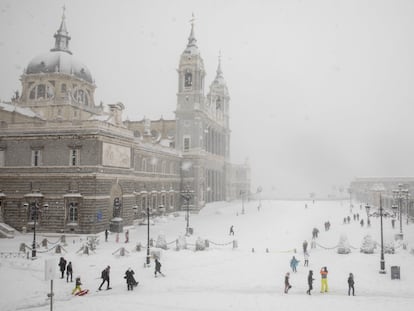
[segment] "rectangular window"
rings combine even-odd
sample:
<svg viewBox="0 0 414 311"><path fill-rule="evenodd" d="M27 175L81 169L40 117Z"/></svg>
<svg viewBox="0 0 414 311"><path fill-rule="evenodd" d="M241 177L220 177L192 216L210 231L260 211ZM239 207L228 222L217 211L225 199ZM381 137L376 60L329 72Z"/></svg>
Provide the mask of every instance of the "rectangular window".
<svg viewBox="0 0 414 311"><path fill-rule="evenodd" d="M152 199L152 209L156 209L156 196L153 196Z"/></svg>
<svg viewBox="0 0 414 311"><path fill-rule="evenodd" d="M69 205L69 214L68 221L73 223L77 223L78 219L78 203L76 202L70 202Z"/></svg>
<svg viewBox="0 0 414 311"><path fill-rule="evenodd" d="M75 166L79 165L79 153L80 155L79 149L71 149L70 152L70 166Z"/></svg>
<svg viewBox="0 0 414 311"><path fill-rule="evenodd" d="M189 151L190 147L190 137L184 137L183 150L185 151Z"/></svg>
<svg viewBox="0 0 414 311"><path fill-rule="evenodd" d="M170 195L170 207L173 208L174 206L174 196L172 195Z"/></svg>
<svg viewBox="0 0 414 311"><path fill-rule="evenodd" d="M41 150L32 150L32 166L40 166L41 162Z"/></svg>
<svg viewBox="0 0 414 311"><path fill-rule="evenodd" d="M0 167L4 167L5 165L5 150L0 150Z"/></svg>

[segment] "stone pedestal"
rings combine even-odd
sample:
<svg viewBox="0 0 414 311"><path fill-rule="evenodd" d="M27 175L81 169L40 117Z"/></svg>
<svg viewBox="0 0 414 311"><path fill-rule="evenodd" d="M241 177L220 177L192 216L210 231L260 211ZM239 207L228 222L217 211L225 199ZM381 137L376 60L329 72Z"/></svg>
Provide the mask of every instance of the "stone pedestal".
<svg viewBox="0 0 414 311"><path fill-rule="evenodd" d="M119 217L115 217L117 218L113 218L110 222L110 231L115 233L119 233L123 231L123 219Z"/></svg>

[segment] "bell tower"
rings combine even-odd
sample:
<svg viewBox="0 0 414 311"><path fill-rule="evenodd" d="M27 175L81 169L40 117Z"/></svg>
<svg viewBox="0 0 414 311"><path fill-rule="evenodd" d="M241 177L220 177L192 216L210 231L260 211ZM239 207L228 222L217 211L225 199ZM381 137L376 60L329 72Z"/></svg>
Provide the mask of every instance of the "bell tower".
<svg viewBox="0 0 414 311"><path fill-rule="evenodd" d="M177 70L178 77L177 107L176 111L177 129L176 148L184 152L188 152L192 149L197 149L203 146L200 119L196 116L197 112L205 104L204 85L205 75L204 62L200 54L194 32L194 14L191 21L191 29L187 45L180 57L179 66Z"/></svg>

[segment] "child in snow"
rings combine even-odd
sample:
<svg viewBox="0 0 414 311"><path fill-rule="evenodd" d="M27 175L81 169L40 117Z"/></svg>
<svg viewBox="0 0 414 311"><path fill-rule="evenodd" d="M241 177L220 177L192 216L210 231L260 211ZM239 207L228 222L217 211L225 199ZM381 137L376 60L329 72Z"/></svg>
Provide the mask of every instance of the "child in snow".
<svg viewBox="0 0 414 311"><path fill-rule="evenodd" d="M82 285L80 277L76 277L75 282L75 287L72 291L72 295L73 295L77 292L81 292L82 291L80 286Z"/></svg>
<svg viewBox="0 0 414 311"><path fill-rule="evenodd" d="M328 286L327 279L328 271L326 266L324 267L322 267L320 271L321 277L321 293L326 292L328 292Z"/></svg>
<svg viewBox="0 0 414 311"><path fill-rule="evenodd" d="M289 280L290 274L288 271L285 276L285 288L284 292L287 293L288 293L288 291L292 286L291 287Z"/></svg>

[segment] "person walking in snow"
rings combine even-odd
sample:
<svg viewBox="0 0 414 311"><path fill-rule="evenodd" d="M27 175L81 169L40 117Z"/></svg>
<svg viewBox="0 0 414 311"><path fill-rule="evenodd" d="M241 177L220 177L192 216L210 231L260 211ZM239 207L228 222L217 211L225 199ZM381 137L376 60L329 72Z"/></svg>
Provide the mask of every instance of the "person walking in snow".
<svg viewBox="0 0 414 311"><path fill-rule="evenodd" d="M73 273L72 264L73 263L69 262L66 268L66 278L68 283L69 281L69 276L70 278L70 282L73 282Z"/></svg>
<svg viewBox="0 0 414 311"><path fill-rule="evenodd" d="M157 273L162 274L160 275L165 276L161 271L161 264L158 259L157 257L155 260L155 269L154 273L155 277L157 277Z"/></svg>
<svg viewBox="0 0 414 311"><path fill-rule="evenodd" d="M303 247L303 252L306 253L307 251L308 242L305 240L302 245Z"/></svg>
<svg viewBox="0 0 414 311"><path fill-rule="evenodd" d="M66 267L67 261L62 257L60 257L60 260L58 265L60 268L61 273L61 277L62 279L64 278L64 274Z"/></svg>
<svg viewBox="0 0 414 311"><path fill-rule="evenodd" d="M322 267L320 271L321 277L321 293L328 292L328 284L327 279L328 271L326 266L324 267Z"/></svg>
<svg viewBox="0 0 414 311"><path fill-rule="evenodd" d="M231 225L229 233L229 235L233 235L234 237L234 227L235 226Z"/></svg>
<svg viewBox="0 0 414 311"><path fill-rule="evenodd" d="M284 293L286 293L287 294L289 290L292 286L291 286L289 281L290 275L290 274L288 271L285 276L285 282L284 280L285 286Z"/></svg>
<svg viewBox="0 0 414 311"><path fill-rule="evenodd" d="M306 251L304 254L304 266L306 266L306 268L309 264L309 253Z"/></svg>
<svg viewBox="0 0 414 311"><path fill-rule="evenodd" d="M291 267L293 272L297 272L297 266L299 262L295 257L294 255L290 261L290 267Z"/></svg>
<svg viewBox="0 0 414 311"><path fill-rule="evenodd" d="M110 289L111 289L110 284L110 266L108 265L102 272L101 274L102 282L99 287L98 290L101 290L104 283L106 282L107 284L107 290Z"/></svg>
<svg viewBox="0 0 414 311"><path fill-rule="evenodd" d="M125 235L125 243L128 243L129 241L129 230L126 230Z"/></svg>
<svg viewBox="0 0 414 311"><path fill-rule="evenodd" d="M105 242L108 242L108 237L109 233L108 229L105 229Z"/></svg>
<svg viewBox="0 0 414 311"><path fill-rule="evenodd" d="M127 290L133 290L133 287L137 285L139 283L135 280L134 275L134 271L130 268L128 268L128 269L125 273L124 279L125 277L127 285Z"/></svg>
<svg viewBox="0 0 414 311"><path fill-rule="evenodd" d="M313 282L314 280L313 275L313 271L311 270L309 270L309 273L307 279L308 285L308 289L306 293L309 295L311 295L311 291L313 288Z"/></svg>
<svg viewBox="0 0 414 311"><path fill-rule="evenodd" d="M352 295L355 296L354 281L354 277L352 273L350 273L347 282L348 280L348 295L349 297L352 289Z"/></svg>
<svg viewBox="0 0 414 311"><path fill-rule="evenodd" d="M80 277L76 277L75 282L75 287L72 291L72 295L73 295L77 292L81 292L82 291L80 286L82 285Z"/></svg>

